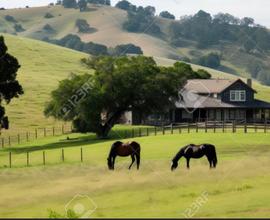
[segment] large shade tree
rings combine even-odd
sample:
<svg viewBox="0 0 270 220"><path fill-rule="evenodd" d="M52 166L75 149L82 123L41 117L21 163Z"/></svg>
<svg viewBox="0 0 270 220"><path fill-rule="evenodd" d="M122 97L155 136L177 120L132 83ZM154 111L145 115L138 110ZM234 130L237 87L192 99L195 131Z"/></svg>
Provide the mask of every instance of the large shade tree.
<svg viewBox="0 0 270 220"><path fill-rule="evenodd" d="M0 38L0 130L3 129L8 129L9 127L9 121L5 111L4 104L9 104L12 99L16 97L18 97L23 94L23 90L16 78L17 76L17 72L20 67L20 66L16 58L7 53L7 47L5 44L4 39L1 35Z"/></svg>
<svg viewBox="0 0 270 220"><path fill-rule="evenodd" d="M45 115L61 119L73 121L74 127L81 132L94 132L100 137L106 137L111 129L118 121L125 111L134 111L138 112L143 116L156 112L163 112L174 106L175 100L179 98L178 95L179 91L187 79L196 78L211 77L204 73L194 72L189 65L182 63L177 63L171 67L158 67L154 60L149 57L140 56L134 57L110 57L109 56L83 60L83 63L96 72L92 75L72 75L71 78L61 81L58 89L52 92L52 99L47 105L45 109Z"/></svg>

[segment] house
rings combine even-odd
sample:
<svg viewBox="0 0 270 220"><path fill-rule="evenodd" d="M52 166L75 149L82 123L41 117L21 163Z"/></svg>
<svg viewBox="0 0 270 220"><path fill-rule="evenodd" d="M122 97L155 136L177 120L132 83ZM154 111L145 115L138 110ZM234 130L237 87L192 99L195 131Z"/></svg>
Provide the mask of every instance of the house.
<svg viewBox="0 0 270 220"><path fill-rule="evenodd" d="M180 92L180 100L176 104L176 108L170 112L170 121L174 123L184 122L211 121L234 121L257 122L264 122L270 119L270 103L260 100L255 98L256 91L252 87L252 80L248 79L246 83L239 79L235 80L221 79L209 79L205 80L188 80L185 86Z"/></svg>
<svg viewBox="0 0 270 220"><path fill-rule="evenodd" d="M240 79L233 80L229 79L195 79L193 80L188 80L183 89L179 93L179 99L175 104L175 108L163 114L153 114L144 119L140 118L139 114L131 113L126 117L128 123L135 124L147 124L151 125L174 124L185 122L223 121L228 122L236 121L243 122L255 122L263 123L267 120L270 120L270 103L260 100L255 98L256 91L252 87L252 80L248 79L246 83Z"/></svg>

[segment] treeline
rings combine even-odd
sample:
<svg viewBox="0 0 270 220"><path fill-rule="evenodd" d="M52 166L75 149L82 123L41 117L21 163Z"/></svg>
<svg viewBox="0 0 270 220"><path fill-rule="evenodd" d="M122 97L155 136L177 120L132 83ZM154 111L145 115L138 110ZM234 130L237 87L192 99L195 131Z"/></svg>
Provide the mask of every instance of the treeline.
<svg viewBox="0 0 270 220"><path fill-rule="evenodd" d="M227 41L239 44L239 46L243 46L246 52L251 52L256 49L257 50L266 51L270 49L270 36L269 32L265 27L255 24L254 19L246 17L242 19L240 19L229 14L220 13L212 17L211 14L201 10L193 16L186 16L180 19L180 21L173 22L170 27L171 43L178 47L178 42L181 42L181 38L193 40L198 43L198 47L203 48L213 45L217 44L221 41Z"/></svg>
<svg viewBox="0 0 270 220"><path fill-rule="evenodd" d="M106 5L110 6L111 5L111 1L109 0L78 0L58 0L56 4L58 5L62 5L66 8L79 8L81 12L82 11L87 11L87 3L94 4Z"/></svg>
<svg viewBox="0 0 270 220"><path fill-rule="evenodd" d="M105 55L120 56L128 54L143 54L143 52L141 48L133 44L125 44L119 45L114 48L108 48L108 47L104 45L91 42L86 43L82 41L81 40L79 36L71 34L70 34L58 40L56 39L50 39L47 37L43 39L44 41L68 48L87 53L88 54L96 56Z"/></svg>
<svg viewBox="0 0 270 220"><path fill-rule="evenodd" d="M156 23L155 21L156 17L156 11L155 7L151 6L144 7L140 6L138 7L125 0L123 0L118 2L115 6L115 7L119 8L128 12L128 20L123 24L123 28L128 31L130 32L147 33L153 35L159 35L162 33L160 28ZM164 11L160 13L160 17L171 19L175 19L175 16L167 11Z"/></svg>

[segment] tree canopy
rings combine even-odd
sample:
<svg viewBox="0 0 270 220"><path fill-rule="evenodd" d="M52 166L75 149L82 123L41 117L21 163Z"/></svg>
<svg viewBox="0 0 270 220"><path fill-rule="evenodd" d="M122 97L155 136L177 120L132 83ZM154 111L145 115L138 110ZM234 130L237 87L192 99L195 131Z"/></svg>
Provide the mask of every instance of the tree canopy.
<svg viewBox="0 0 270 220"><path fill-rule="evenodd" d="M165 18L175 20L175 16L169 12L167 11L162 11L159 16Z"/></svg>
<svg viewBox="0 0 270 220"><path fill-rule="evenodd" d="M0 130L4 128L4 129L8 129L9 127L9 121L5 111L4 105L4 101L8 105L12 99L18 97L23 94L23 90L22 87L17 80L17 72L20 67L20 66L17 59L8 53L7 52L8 48L5 44L4 39L1 35L0 38Z"/></svg>
<svg viewBox="0 0 270 220"><path fill-rule="evenodd" d="M90 69L94 69L95 73L92 75L87 74L83 75L72 75L70 79L67 79L60 82L58 89L52 92L52 98L45 108L45 115L54 117L60 119L72 121L76 130L82 132L94 132L100 137L106 137L111 129L117 122L125 111L134 111L138 112L143 116L158 112L164 112L174 107L174 103L178 98L179 91L187 79L211 77L204 72L197 72L193 71L190 65L183 63L176 63L171 67L159 67L152 58L143 56L131 57L113 57L103 56L83 60L84 65L87 65Z"/></svg>

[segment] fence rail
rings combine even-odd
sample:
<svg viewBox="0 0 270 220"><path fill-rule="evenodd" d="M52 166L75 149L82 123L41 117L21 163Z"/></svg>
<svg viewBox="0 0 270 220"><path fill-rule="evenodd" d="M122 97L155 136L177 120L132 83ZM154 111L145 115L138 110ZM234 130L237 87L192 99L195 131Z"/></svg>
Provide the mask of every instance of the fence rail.
<svg viewBox="0 0 270 220"><path fill-rule="evenodd" d="M258 124L238 123L234 122L230 123L226 123L217 121L209 121L204 123L185 123L167 126L143 127L133 128L112 132L110 136L112 140L117 139L124 139L149 136L181 134L188 133L244 133L270 133L270 124L267 123L263 124ZM23 153L9 152L7 148L7 154L1 156L0 167L25 167L43 165L71 162L89 162L93 156L87 148L79 147L75 149L68 148L52 149L36 151L27 150ZM71 127L63 127L59 128L53 128L44 130L40 129L27 135L25 133L24 139L21 135L14 139L16 143L39 138L42 137L57 135L66 134L71 132ZM11 137L9 137L12 143Z"/></svg>
<svg viewBox="0 0 270 220"><path fill-rule="evenodd" d="M42 138L47 137L60 135L67 134L72 132L72 127L67 125L63 125L60 127L53 127L41 128L37 128L31 132L27 131L28 132L23 132L16 134L18 135L13 135L2 137L0 135L0 147L4 148L19 144L25 143Z"/></svg>

